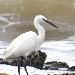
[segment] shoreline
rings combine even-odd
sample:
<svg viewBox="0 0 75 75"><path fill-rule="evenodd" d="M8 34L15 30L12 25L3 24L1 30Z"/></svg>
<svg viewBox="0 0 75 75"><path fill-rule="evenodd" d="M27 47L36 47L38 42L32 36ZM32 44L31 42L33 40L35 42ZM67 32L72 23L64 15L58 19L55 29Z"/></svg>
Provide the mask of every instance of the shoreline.
<svg viewBox="0 0 75 75"><path fill-rule="evenodd" d="M37 69L33 67L27 66L27 70L29 71L30 75L75 75L75 71L68 71L56 70L43 70ZM15 72L18 72L16 70L17 66L15 69L15 66L5 65L4 64L4 69L7 67L5 66L9 67L5 70L4 70L0 69L0 75L17 75L19 74ZM24 67L21 67L21 71L23 71L22 74L26 74L23 68ZM3 66L3 65L2 64L2 66ZM12 67L14 68L11 68ZM9 68L9 69L8 70L8 68ZM33 72L33 73L32 74L32 72Z"/></svg>
<svg viewBox="0 0 75 75"><path fill-rule="evenodd" d="M37 53L35 51L31 52L27 57L27 60L22 60L25 61L27 61L27 67L26 67L30 75L75 75L75 66L69 67L69 66L66 62L62 62L54 61L45 63L46 58L47 56L45 52L41 52L39 49L38 54L37 56ZM9 58L5 60L0 59L0 75L18 75L17 69L18 67L17 68L18 64L18 61L17 61L19 57L17 58L11 58L13 59ZM20 70L21 68L21 74L26 74L25 69L24 71L23 65L26 63L24 62L21 66ZM23 58L25 59L25 57Z"/></svg>

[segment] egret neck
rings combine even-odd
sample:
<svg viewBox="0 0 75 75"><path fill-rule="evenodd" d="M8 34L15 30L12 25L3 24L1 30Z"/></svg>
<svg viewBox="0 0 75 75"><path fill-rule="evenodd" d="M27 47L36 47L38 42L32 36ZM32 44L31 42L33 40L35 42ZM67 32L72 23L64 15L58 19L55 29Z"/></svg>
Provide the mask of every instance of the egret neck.
<svg viewBox="0 0 75 75"><path fill-rule="evenodd" d="M45 36L45 31L43 27L38 23L37 24L34 20L35 29L36 28L38 32L37 40L39 40L37 42L38 46L37 50L38 49L40 45L41 45L44 40Z"/></svg>

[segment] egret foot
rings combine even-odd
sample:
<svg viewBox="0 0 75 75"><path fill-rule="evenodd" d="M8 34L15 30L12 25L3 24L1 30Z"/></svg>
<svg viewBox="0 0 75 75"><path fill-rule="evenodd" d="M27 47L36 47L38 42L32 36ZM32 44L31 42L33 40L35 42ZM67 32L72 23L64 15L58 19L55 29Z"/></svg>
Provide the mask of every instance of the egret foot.
<svg viewBox="0 0 75 75"><path fill-rule="evenodd" d="M18 57L17 61L18 69L18 74L20 75L20 67L23 66L27 74L28 75L29 75L26 68L26 60L23 56L19 56L21 57Z"/></svg>

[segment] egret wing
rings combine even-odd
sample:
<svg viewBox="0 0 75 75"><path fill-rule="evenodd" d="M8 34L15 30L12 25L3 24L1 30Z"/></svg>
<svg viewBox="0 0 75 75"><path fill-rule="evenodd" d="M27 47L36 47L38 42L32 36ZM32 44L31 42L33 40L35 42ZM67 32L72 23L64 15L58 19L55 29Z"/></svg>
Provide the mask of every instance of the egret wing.
<svg viewBox="0 0 75 75"><path fill-rule="evenodd" d="M6 48L6 52L4 54L3 52L3 57L6 58L7 58L12 55L15 56L17 56L18 54L18 56L23 54L27 54L28 53L36 48L37 36L38 35L34 32L30 31L22 34L12 41L12 43Z"/></svg>

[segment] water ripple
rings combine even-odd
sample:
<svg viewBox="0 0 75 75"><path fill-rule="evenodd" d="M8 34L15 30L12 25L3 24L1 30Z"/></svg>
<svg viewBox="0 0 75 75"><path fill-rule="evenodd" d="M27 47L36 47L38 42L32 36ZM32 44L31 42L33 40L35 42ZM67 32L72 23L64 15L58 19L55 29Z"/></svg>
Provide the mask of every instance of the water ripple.
<svg viewBox="0 0 75 75"><path fill-rule="evenodd" d="M2 14L0 15L0 21L7 23L5 25L1 25L0 28L2 30L0 32L5 32L7 27L12 26L13 25L21 24L22 22L20 21L19 17L16 16L16 14ZM15 16L16 16L16 17Z"/></svg>

